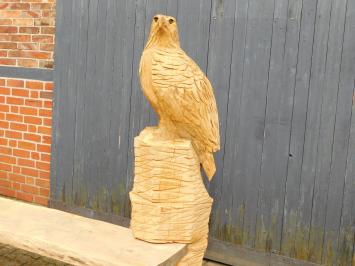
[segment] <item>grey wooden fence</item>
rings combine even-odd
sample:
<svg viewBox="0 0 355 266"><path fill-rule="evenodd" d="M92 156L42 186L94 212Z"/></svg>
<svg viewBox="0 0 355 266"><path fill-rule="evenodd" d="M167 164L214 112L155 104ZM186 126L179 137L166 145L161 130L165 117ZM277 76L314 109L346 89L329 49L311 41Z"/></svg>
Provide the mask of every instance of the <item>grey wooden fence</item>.
<svg viewBox="0 0 355 266"><path fill-rule="evenodd" d="M55 69L55 90L51 195L52 202L61 202L69 206L80 206L103 212L129 217L130 209L128 194L132 185L133 138L147 125L155 124L155 116L141 92L137 74L139 59L148 34L152 16L157 12L177 16L182 46L207 74L214 87L219 109L222 149L217 155L218 171L213 181L207 185L214 202L210 232L212 237L264 251L271 251L289 256L326 264L349 265L354 262L355 186L355 119L354 112L355 42L355 0L162 0L58 0Z"/></svg>

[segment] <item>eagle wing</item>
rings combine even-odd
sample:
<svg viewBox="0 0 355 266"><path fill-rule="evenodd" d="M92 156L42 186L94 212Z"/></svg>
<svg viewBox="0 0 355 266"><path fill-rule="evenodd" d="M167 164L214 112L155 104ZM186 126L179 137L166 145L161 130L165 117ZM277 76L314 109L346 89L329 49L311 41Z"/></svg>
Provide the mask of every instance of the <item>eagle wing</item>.
<svg viewBox="0 0 355 266"><path fill-rule="evenodd" d="M211 153L220 149L220 143L218 114L216 102L210 82L195 62L183 51L175 48L174 51L156 50L151 57L151 75L152 89L154 92L158 106L161 111L160 115L167 116L176 126L177 130L180 130L182 135L186 134L190 135L194 145L200 154L206 152Z"/></svg>

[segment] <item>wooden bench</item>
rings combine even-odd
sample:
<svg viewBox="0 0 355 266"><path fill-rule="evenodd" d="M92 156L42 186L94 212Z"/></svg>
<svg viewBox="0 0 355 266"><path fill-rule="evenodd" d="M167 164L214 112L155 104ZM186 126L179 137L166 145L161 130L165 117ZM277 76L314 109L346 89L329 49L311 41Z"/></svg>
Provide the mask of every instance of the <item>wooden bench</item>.
<svg viewBox="0 0 355 266"><path fill-rule="evenodd" d="M133 238L131 230L126 228L108 223L79 216L57 210L0 197L0 242L6 244L48 257L76 265L142 265L146 266L151 265L174 265L183 257L186 252L186 245L182 244L153 244L138 240Z"/></svg>

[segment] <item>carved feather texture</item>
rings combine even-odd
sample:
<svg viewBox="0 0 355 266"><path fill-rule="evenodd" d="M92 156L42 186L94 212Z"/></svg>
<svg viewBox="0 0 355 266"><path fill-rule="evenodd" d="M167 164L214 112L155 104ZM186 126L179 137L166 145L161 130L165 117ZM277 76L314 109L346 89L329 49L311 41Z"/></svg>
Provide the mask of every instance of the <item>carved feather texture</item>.
<svg viewBox="0 0 355 266"><path fill-rule="evenodd" d="M145 95L160 118L159 128L167 124L167 129L180 137L191 139L193 145L199 157L207 176L211 178L216 170L212 153L220 149L220 143L218 113L216 103L211 84L205 75L194 61L177 45L168 47L162 47L156 46L150 47L146 47L142 55L139 69L142 88ZM159 40L157 36L151 36L155 41Z"/></svg>
<svg viewBox="0 0 355 266"><path fill-rule="evenodd" d="M153 89L163 110L169 114L169 118L173 121L176 126L184 128L192 136L196 146L201 150L212 152L219 150L219 129L216 103L210 83L198 66L181 50L173 49L158 50L153 53L152 64L152 81Z"/></svg>

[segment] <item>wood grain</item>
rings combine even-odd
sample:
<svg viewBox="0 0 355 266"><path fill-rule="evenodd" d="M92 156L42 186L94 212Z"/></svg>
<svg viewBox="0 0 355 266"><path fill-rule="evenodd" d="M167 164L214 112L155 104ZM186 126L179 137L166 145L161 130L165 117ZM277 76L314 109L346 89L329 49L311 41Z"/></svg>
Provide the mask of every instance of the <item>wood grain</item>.
<svg viewBox="0 0 355 266"><path fill-rule="evenodd" d="M171 140L162 139L160 130L156 127L146 127L135 140L135 173L133 189L130 194L132 208L131 219L131 228L135 237L153 243L188 243L186 256L181 260L179 265L201 265L203 256L207 245L209 215L211 210L212 200L205 189L200 172L200 165L199 160L190 140L179 138Z"/></svg>
<svg viewBox="0 0 355 266"><path fill-rule="evenodd" d="M186 250L185 244L153 244L138 240L134 238L130 229L104 222L86 218L68 213L0 197L0 235L1 243L6 244L45 256L66 262L72 265L88 265L92 266L105 265L109 266L118 265L148 265L152 266L165 265L175 265L184 255Z"/></svg>
<svg viewBox="0 0 355 266"><path fill-rule="evenodd" d="M128 193L133 186L134 138L142 129L157 122L155 113L141 91L138 71L140 58L150 32L151 18L158 13L176 17L179 26L180 46L199 66L206 74L213 88L219 113L220 142L221 150L215 153L216 173L213 181L204 183L214 200L211 216L210 236L229 243L242 244L267 252L271 251L292 257L326 263L333 261L337 265L350 265L353 259L354 241L354 179L354 132L354 105L351 101L354 87L354 1L284 0L257 1L253 0L181 0L177 1L145 0L129 1L99 0L57 0L56 66L53 75L55 79L51 195L53 201L61 202L69 208L79 207L98 212L129 217L131 209Z"/></svg>

